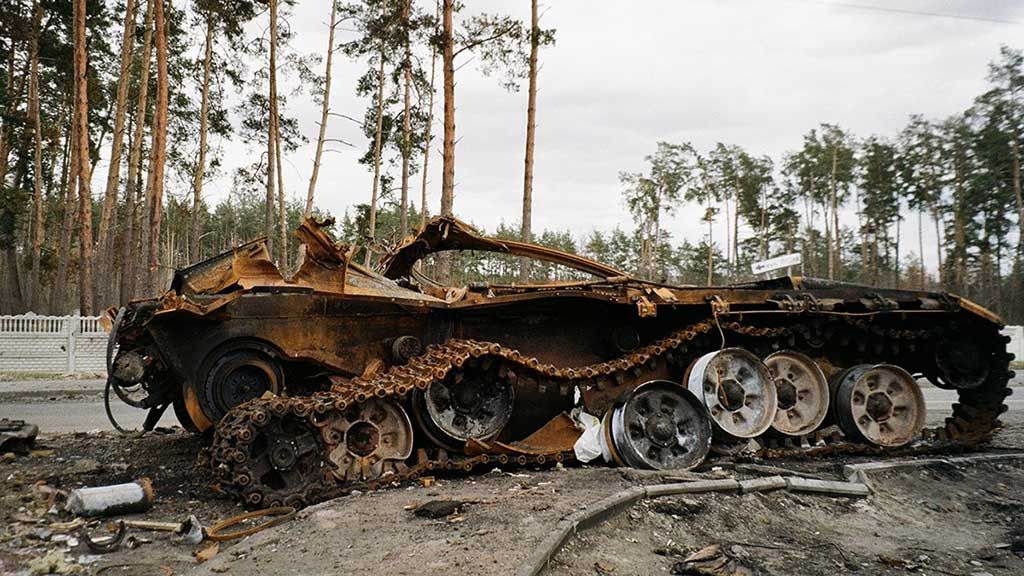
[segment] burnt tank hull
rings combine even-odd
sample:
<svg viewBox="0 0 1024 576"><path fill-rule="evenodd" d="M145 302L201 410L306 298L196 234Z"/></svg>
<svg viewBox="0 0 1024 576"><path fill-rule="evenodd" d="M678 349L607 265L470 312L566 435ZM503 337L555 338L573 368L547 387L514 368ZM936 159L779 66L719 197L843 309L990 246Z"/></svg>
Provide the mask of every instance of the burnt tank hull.
<svg viewBox="0 0 1024 576"><path fill-rule="evenodd" d="M673 412L687 392L662 388L650 393L659 407L631 397L646 382L694 382L691 372L703 356L734 348L762 360L779 351L791 351L831 381L850 380L848 387L832 386L830 414L840 411L848 432L860 425L877 450L898 433L975 446L997 430L1010 375L999 318L969 301L944 293L883 289L795 277L720 287L667 286L638 280L605 265L532 245L484 238L454 219L436 219L371 271L350 262L351 249L336 246L309 220L297 233L307 247L307 262L287 281L273 268L262 244L253 243L179 273L163 298L136 303L123 312L112 334L120 349L110 368L115 388L141 385L151 392L143 407L173 404L183 424L196 431L214 430L211 460L220 484L253 506L309 503L347 489L402 481L437 468L464 470L491 463L539 463L572 460L581 425L566 415L576 408L604 420L620 417L620 439L609 422L605 445L616 463L657 467L698 460L681 454L694 448L682 438L701 434ZM434 284L417 272L416 263L430 253L461 249L490 250L556 262L577 269L592 279L542 285L448 287ZM725 430L765 404L743 381L758 379L739 364L734 383L720 366L705 376L707 415L719 447ZM882 375L913 375L960 392L952 414L940 428L923 431L900 411L924 410L906 388L917 388L908 377L850 379L849 368L872 366ZM793 415L803 409L797 400L780 391L780 404ZM833 414L821 426L838 423Z"/></svg>

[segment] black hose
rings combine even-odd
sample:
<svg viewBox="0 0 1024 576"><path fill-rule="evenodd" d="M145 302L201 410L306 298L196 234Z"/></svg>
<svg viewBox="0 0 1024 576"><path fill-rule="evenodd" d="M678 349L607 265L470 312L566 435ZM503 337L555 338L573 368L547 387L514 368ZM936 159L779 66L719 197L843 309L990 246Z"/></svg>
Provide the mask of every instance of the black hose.
<svg viewBox="0 0 1024 576"><path fill-rule="evenodd" d="M126 312L126 307L120 307L113 323L108 339L106 351L106 364L108 375L108 381L112 372L113 352L121 323Z"/></svg>
<svg viewBox="0 0 1024 576"><path fill-rule="evenodd" d="M121 427L113 415L110 405L110 393L112 386L112 376L108 375L104 393L104 406L108 420L117 432L124 436L140 438L145 434L146 430L127 430Z"/></svg>

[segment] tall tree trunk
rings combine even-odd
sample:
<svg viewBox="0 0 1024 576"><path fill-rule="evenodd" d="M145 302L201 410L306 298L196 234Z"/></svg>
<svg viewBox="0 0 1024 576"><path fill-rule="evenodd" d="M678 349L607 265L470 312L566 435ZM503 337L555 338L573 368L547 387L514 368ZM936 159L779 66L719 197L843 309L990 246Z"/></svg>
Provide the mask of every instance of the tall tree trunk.
<svg viewBox="0 0 1024 576"><path fill-rule="evenodd" d="M901 231L901 218L899 215L899 211L897 211L896 224L895 249L894 251L895 261L895 265L894 269L895 273L895 280L894 284L896 289L899 289L901 284L901 266L900 253Z"/></svg>
<svg viewBox="0 0 1024 576"><path fill-rule="evenodd" d="M93 258L91 172L89 153L88 86L88 77L86 47L86 0L74 0L74 62L75 84L75 106L78 111L76 141L78 152L77 160L79 169L78 185L79 191L79 222L80 226L79 263L79 310L84 315L92 314L92 262Z"/></svg>
<svg viewBox="0 0 1024 576"><path fill-rule="evenodd" d="M411 77L412 73L411 68L412 56L410 38L410 24L409 20L411 11L412 0L405 0L403 18L406 29L404 35L405 49L403 69L404 81L403 96L404 100L403 123L402 162L400 215L400 228L399 239L404 238L408 231L409 178L411 155Z"/></svg>
<svg viewBox="0 0 1024 576"><path fill-rule="evenodd" d="M738 178L735 183L736 187L733 197L733 213L732 236L731 240L732 244L733 270L733 274L737 273L739 261L738 250L739 211L739 196L740 190Z"/></svg>
<svg viewBox="0 0 1024 576"><path fill-rule="evenodd" d="M767 189L763 184L761 187L761 220L760 224L761 232L761 238L760 255L761 259L768 259L768 237L767 214L767 206L768 202L767 195Z"/></svg>
<svg viewBox="0 0 1024 576"><path fill-rule="evenodd" d="M706 213L708 222L707 258L707 286L713 286L713 224L712 211L711 194L708 194L708 204Z"/></svg>
<svg viewBox="0 0 1024 576"><path fill-rule="evenodd" d="M434 114L435 77L437 53L435 48L432 47L431 54L431 63L430 90L428 98L428 112L423 150L423 161L421 187L421 227L425 226L429 213L427 207L427 190L429 162L432 140L432 129Z"/></svg>
<svg viewBox="0 0 1024 576"><path fill-rule="evenodd" d="M312 213L316 185L321 161L330 109L330 96L335 32L337 25L337 0L330 0L331 4L328 44L326 55L324 92L316 147L313 166L308 188L306 201L303 214L304 218L309 218ZM300 245L300 252L304 253L305 245Z"/></svg>
<svg viewBox="0 0 1024 576"><path fill-rule="evenodd" d="M858 228L856 232L860 235L861 267L860 274L862 283L869 273L868 237L868 233L864 223L864 219L860 202L860 193L855 189L855 202Z"/></svg>
<svg viewBox="0 0 1024 576"><path fill-rule="evenodd" d="M834 273L834 266L833 257L834 253L833 248L830 212L827 202L823 202L822 205L824 225L825 226L826 250L827 250L826 259L827 262L826 267L829 275L829 279L833 279Z"/></svg>
<svg viewBox="0 0 1024 576"><path fill-rule="evenodd" d="M380 187L381 160L384 104L385 66L385 43L382 39L380 45L378 75L376 122L375 131L373 157L373 174L371 198L366 234L367 242L364 264L369 265L376 246L376 219L377 205ZM382 2L382 17L386 9L386 2Z"/></svg>
<svg viewBox="0 0 1024 576"><path fill-rule="evenodd" d="M120 172L124 138L128 91L131 80L131 67L135 37L135 0L129 0L126 4L122 41L111 150L101 215L97 239L98 252L95 294L97 300L106 303L112 300L111 295L114 285L108 280L113 277L114 251L114 230L116 220L117 194L120 181Z"/></svg>
<svg viewBox="0 0 1024 576"><path fill-rule="evenodd" d="M831 181L831 205L833 221L833 226L832 226L834 238L833 246L834 254L831 258L830 273L830 279L835 279L841 276L841 246L840 229L838 217L837 188L836 176L837 168L838 151L833 147L832 154Z"/></svg>
<svg viewBox="0 0 1024 576"><path fill-rule="evenodd" d="M925 290L925 268L923 256L923 208L919 208L918 213L918 231L919 251L920 273L920 277L919 290Z"/></svg>
<svg viewBox="0 0 1024 576"><path fill-rule="evenodd" d="M202 194L205 175L208 129L208 107L212 62L213 56L214 24L212 14L208 12L206 16L206 29L203 68L203 79L201 89L199 140L198 156L193 181L193 197L191 217L191 231L189 237L189 258L191 262L201 261L202 206Z"/></svg>
<svg viewBox="0 0 1024 576"><path fill-rule="evenodd" d="M454 0L443 0L443 57L444 123L443 146L443 161L441 207L441 215L450 217L452 213L454 190L455 160L455 93L453 35L453 17L452 13Z"/></svg>
<svg viewBox="0 0 1024 576"><path fill-rule="evenodd" d="M1015 120L1013 126L1011 143L1012 173L1012 181L1016 204L1018 220L1018 238L1014 262L1015 272L1013 280L1013 287L1016 292L1022 287L1022 259L1024 259L1024 197L1022 197L1019 134ZM1019 299L1019 292L1015 301Z"/></svg>
<svg viewBox="0 0 1024 576"><path fill-rule="evenodd" d="M278 101L275 93L273 112L273 122L277 183L278 217L279 245L279 257L278 266L283 274L287 274L289 264L288 245L288 231L286 213L285 193L283 183L283 170L282 166L283 158L280 134L280 119Z"/></svg>
<svg viewBox="0 0 1024 576"><path fill-rule="evenodd" d="M120 304L125 305L135 297L138 266L137 262L140 257L139 247L141 243L142 229L137 223L142 215L137 202L141 168L141 158L145 131L149 78L153 44L154 0L148 0L145 18L142 54L138 82L139 87L130 149L126 190L125 226L122 245L122 266L120 284Z"/></svg>
<svg viewBox="0 0 1024 576"><path fill-rule="evenodd" d="M45 234L42 185L43 175L43 156L39 85L38 56L38 44L42 13L42 8L37 0L33 1L33 26L31 36L30 56L31 64L28 107L33 129L33 182L34 186L32 203L33 209L31 251L31 274L28 287L30 297L29 308L37 312L42 312L41 259L41 252Z"/></svg>
<svg viewBox="0 0 1024 576"><path fill-rule="evenodd" d="M954 260L953 264L954 274L954 288L959 294L964 292L967 274L966 265L966 226L964 220L964 213L962 178L958 160L954 166Z"/></svg>
<svg viewBox="0 0 1024 576"><path fill-rule="evenodd" d="M528 101L524 169L524 181L522 207L521 238L522 242L530 242L532 238L532 210L534 155L536 123L537 67L539 44L539 23L538 0L531 0L531 19L530 40ZM530 283L530 258L521 257L519 263L520 267L519 278L521 283Z"/></svg>
<svg viewBox="0 0 1024 576"><path fill-rule="evenodd" d="M274 209L276 198L275 192L276 148L274 140L275 132L274 125L274 103L276 96L276 61L277 39L277 0L269 0L270 32L268 106L267 169L264 232L269 251L273 254L274 219Z"/></svg>
<svg viewBox="0 0 1024 576"><path fill-rule="evenodd" d="M936 239L937 263L937 272L936 276L940 289L943 287L943 278L942 231L940 218L937 206L933 206L931 211L935 227ZM922 267L923 265L923 257L922 259Z"/></svg>
<svg viewBox="0 0 1024 576"><path fill-rule="evenodd" d="M72 117L66 132L65 152L60 185L61 227L59 237L59 244L56 252L58 256L58 263L53 286L50 295L49 314L62 314L67 312L67 286L72 236L77 202L75 192L78 170L76 145L75 147L77 124L77 112L71 104Z"/></svg>
<svg viewBox="0 0 1024 576"><path fill-rule="evenodd" d="M164 0L156 0L154 4L154 24L157 70L157 97L152 126L152 146L148 178L149 228L148 259L148 290L151 295L156 295L161 288L159 264L160 233L162 216L162 205L165 170L169 80L168 75L167 40L164 13Z"/></svg>
<svg viewBox="0 0 1024 576"><path fill-rule="evenodd" d="M442 53L443 73L444 117L442 157L443 158L440 212L441 216L452 216L453 212L455 165L455 103L453 5L455 0L442 0L442 26L443 46ZM441 284L447 284L451 277L451 257L448 251L437 254L435 276Z"/></svg>

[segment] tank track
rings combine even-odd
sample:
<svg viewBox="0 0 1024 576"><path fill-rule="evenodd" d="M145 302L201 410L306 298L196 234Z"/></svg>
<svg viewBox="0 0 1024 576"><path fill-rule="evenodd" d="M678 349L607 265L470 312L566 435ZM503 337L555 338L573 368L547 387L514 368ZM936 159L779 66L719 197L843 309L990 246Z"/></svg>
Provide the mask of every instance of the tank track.
<svg viewBox="0 0 1024 576"><path fill-rule="evenodd" d="M248 456L255 438L275 422L302 428L315 438L320 454L327 454L340 440L325 424L330 416L375 398L403 401L415 390L424 390L450 373L483 362L501 362L500 377L515 381L521 374L550 385L577 387L582 393L588 390L626 391L643 382L645 373L654 372L662 361L680 378L692 359L721 347L727 335L760 355L779 349L793 349L818 357L840 357L851 348L880 362L888 358L898 364L901 355L932 345L944 334L945 326L916 330L887 328L855 317L821 314L813 321L791 317L776 325L757 326L723 321L718 317L707 318L620 357L584 367L560 368L495 343L456 339L428 347L422 355L370 377L358 377L307 397L279 397L255 399L235 408L218 423L209 455L220 489L242 499L249 506L303 506L356 489L369 490L390 484L407 482L432 471L451 470L467 472L484 465L537 465L572 460L573 451L538 454L454 455L439 447L416 449L415 454L379 478L369 481L340 481L334 465L322 457L312 459L300 487L271 486L258 482L259 472ZM1007 408L1003 401L1011 392L1007 384L1012 375L1007 368L1012 356L1004 351L1008 339L995 332L987 336L993 348L988 376L978 388L960 391L959 399L943 426L923 431L921 438L967 449L988 440L1000 425L998 418ZM874 447L834 442L838 438L819 436L811 448L765 448L760 455L769 457L802 453L810 456L841 451L881 451Z"/></svg>

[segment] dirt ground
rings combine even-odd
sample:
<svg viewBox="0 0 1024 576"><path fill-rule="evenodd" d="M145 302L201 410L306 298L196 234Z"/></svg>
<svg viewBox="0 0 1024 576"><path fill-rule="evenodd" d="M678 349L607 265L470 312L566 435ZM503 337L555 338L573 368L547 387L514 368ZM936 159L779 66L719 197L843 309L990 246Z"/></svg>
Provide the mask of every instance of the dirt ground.
<svg viewBox="0 0 1024 576"><path fill-rule="evenodd" d="M242 511L240 507L210 490L211 474L195 461L203 441L177 431L128 440L106 432L41 436L34 455L5 458L0 467L0 574L29 574L31 562L54 550L69 563L66 568L94 574L105 566L139 562L144 565L102 572L106 574L160 574L164 565L175 573L284 574L510 574L562 518L611 494L638 484L664 482L659 474L599 467L535 470L497 470L468 477L439 478L431 487L415 485L344 497L306 509L295 520L237 542L222 544L215 558L198 567L192 554L206 546L180 543L167 533L131 531L143 544L97 557L52 527L71 518L48 506L46 486L62 489L130 481L143 475L151 478L158 498L146 520L179 521L194 513L206 526ZM668 574L682 555L712 543L743 542L738 550L765 574L900 574L911 568L925 574L1023 574L1024 564L1009 547L1024 546L1024 494L1024 463L906 471L878 477L879 493L861 501L775 492L763 495L705 496L647 501L572 541L551 566L550 574ZM838 480L842 464L858 460L838 457L824 460L772 460L767 463ZM469 502L452 515L436 519L418 518L408 509L429 501L454 499ZM1024 418L1014 415L990 451L1024 449ZM710 459L701 469L708 478L734 475L732 459ZM657 548L668 548L668 557L654 553ZM682 501L682 508L672 513L672 502ZM695 501L699 513L684 511Z"/></svg>
<svg viewBox="0 0 1024 576"><path fill-rule="evenodd" d="M873 476L876 492L866 499L800 494L784 491L744 494L719 493L645 500L598 528L576 536L549 566L548 575L640 574L690 574L683 558L714 543L724 547L754 573L829 576L840 572L870 575L908 573L1024 575L1024 498L1019 488L1024 480L1024 466L1017 464L983 464L906 470Z"/></svg>

